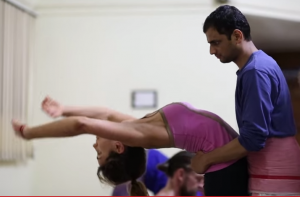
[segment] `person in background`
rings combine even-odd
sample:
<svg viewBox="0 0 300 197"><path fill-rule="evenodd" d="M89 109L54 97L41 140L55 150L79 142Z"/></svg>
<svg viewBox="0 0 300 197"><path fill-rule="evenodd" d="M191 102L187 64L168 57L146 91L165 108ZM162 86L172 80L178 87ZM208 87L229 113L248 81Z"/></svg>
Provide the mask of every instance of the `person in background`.
<svg viewBox="0 0 300 197"><path fill-rule="evenodd" d="M157 196L202 196L202 194L199 190L203 191L203 187L204 179L203 175L198 174L193 171L191 167L191 158L194 155L186 151L180 151L172 157L167 161L163 163L158 165L157 168L164 172L168 177L167 185L162 189L158 192Z"/></svg>

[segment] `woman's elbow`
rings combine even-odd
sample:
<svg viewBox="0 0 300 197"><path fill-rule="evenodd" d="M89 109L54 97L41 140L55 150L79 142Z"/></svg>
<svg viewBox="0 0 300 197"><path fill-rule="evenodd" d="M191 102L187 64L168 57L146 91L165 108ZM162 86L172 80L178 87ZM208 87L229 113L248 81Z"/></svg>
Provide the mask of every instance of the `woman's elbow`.
<svg viewBox="0 0 300 197"><path fill-rule="evenodd" d="M80 133L85 133L85 129L83 128L85 128L87 124L87 119L89 118L80 116L74 116L76 117L72 117L68 118L71 119L69 120L73 122L73 128L71 128L75 131L77 131L76 133L80 132L78 133L82 134Z"/></svg>

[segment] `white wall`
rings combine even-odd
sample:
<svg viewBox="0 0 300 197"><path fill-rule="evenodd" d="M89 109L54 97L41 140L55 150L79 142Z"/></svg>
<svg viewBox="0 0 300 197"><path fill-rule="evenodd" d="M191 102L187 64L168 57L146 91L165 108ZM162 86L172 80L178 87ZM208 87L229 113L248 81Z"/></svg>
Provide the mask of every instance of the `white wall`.
<svg viewBox="0 0 300 197"><path fill-rule="evenodd" d="M249 1L241 0L230 0L231 4L238 7L243 13L253 15L265 17L275 18L292 21L300 21L300 11L299 13L300 5L300 1L298 0L288 0L284 1L280 0L253 0Z"/></svg>
<svg viewBox="0 0 300 197"><path fill-rule="evenodd" d="M33 169L32 169L34 165L31 160L28 163L24 164L4 163L0 162L0 195L3 196L27 196L32 194L32 179Z"/></svg>
<svg viewBox="0 0 300 197"><path fill-rule="evenodd" d="M33 11L36 4L37 6L37 4L39 0L13 0L13 2L16 2L21 4L27 7L28 8L32 9Z"/></svg>
<svg viewBox="0 0 300 197"><path fill-rule="evenodd" d="M6 162L0 162L0 195L3 196L22 196L20 195L28 196L32 195L33 191L32 189L33 175L34 161L30 160L24 163ZM32 2L36 0L21 0L17 2L19 2L29 8L33 8ZM3 30L1 29L0 29L1 32Z"/></svg>
<svg viewBox="0 0 300 197"><path fill-rule="evenodd" d="M205 17L217 6L208 1L176 0L127 1L107 0L71 0L40 0L36 7L38 14L36 29L36 57L32 71L32 93L30 103L31 108L29 120L31 124L39 124L52 120L41 112L40 103L46 94L66 104L81 105L104 105L139 117L153 110L133 110L130 106L130 92L135 89L156 89L158 93L158 101L159 107L174 101L187 101L200 108L210 110L220 115L236 129L234 106L234 92L237 67L233 64L222 64L214 57L209 55L209 50L205 35L201 32ZM111 188L100 184L96 176L97 165L95 152L92 148L92 144L95 140L93 136L80 136L75 138L63 139L51 139L34 141L35 149L35 159L26 166L12 166L0 167L0 195L110 195ZM170 156L178 150L168 150L164 149L163 152ZM248 7L240 1L234 1L245 9Z"/></svg>
<svg viewBox="0 0 300 197"><path fill-rule="evenodd" d="M153 110L133 110L130 106L130 94L133 89L156 89L158 93L158 101L159 107L174 101L188 101L200 108L211 110L219 114L235 127L234 104L235 72L237 68L232 64L222 65L216 58L209 55L209 50L205 35L202 32L202 24L207 14L207 7L192 10L192 7L184 8L176 8L164 6L151 8L144 6L134 8L130 7L113 8L91 7L84 9L47 10L43 9L40 13L37 23L37 59L34 71L34 104L33 123L38 124L49 120L40 110L40 103L44 96L48 94L66 104L93 105L103 105L141 117L141 116ZM34 171L34 195L110 195L110 187L101 188L95 175L97 165L95 152L91 146L94 141L94 136L86 136L69 139L36 141L36 167ZM175 151L163 151L170 155Z"/></svg>

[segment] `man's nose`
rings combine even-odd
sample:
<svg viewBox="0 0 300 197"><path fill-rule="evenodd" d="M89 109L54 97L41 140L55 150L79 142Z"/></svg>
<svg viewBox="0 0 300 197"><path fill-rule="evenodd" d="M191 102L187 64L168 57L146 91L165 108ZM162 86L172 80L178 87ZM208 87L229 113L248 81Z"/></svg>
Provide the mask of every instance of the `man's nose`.
<svg viewBox="0 0 300 197"><path fill-rule="evenodd" d="M216 49L212 46L210 46L210 54L213 55L216 53Z"/></svg>

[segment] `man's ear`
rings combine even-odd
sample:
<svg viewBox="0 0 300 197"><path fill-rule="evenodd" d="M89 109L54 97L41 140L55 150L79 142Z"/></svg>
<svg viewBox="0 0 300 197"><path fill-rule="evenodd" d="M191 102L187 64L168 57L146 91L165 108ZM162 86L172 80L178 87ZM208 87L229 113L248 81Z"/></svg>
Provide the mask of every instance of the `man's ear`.
<svg viewBox="0 0 300 197"><path fill-rule="evenodd" d="M244 37L242 31L238 30L240 29L235 29L232 34L231 36L231 40L235 41L236 44L239 44L243 41Z"/></svg>
<svg viewBox="0 0 300 197"><path fill-rule="evenodd" d="M181 182L185 181L184 180L185 174L185 170L182 168L180 168L175 171L174 176L176 179L177 180Z"/></svg>

